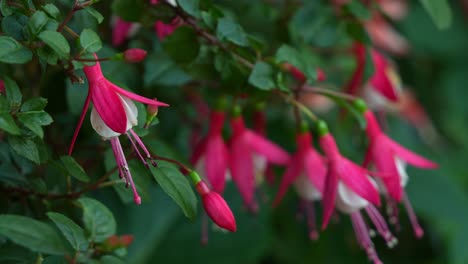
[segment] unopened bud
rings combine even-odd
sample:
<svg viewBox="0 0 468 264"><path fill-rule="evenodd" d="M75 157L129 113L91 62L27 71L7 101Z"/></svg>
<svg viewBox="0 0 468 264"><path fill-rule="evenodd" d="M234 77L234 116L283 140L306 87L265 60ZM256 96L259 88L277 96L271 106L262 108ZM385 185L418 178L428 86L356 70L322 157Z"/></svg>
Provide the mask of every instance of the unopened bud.
<svg viewBox="0 0 468 264"><path fill-rule="evenodd" d="M322 69L318 68L316 70L317 77L317 81L321 82L326 80L327 77L325 73Z"/></svg>
<svg viewBox="0 0 468 264"><path fill-rule="evenodd" d="M203 206L208 216L212 219L214 223L220 227L230 231L235 232L237 228L235 219L233 214L231 210L226 202L221 195L215 192L211 191L202 197Z"/></svg>
<svg viewBox="0 0 468 264"><path fill-rule="evenodd" d="M123 58L125 62L130 63L136 63L140 62L146 58L147 53L145 50L137 48L133 48L126 50L123 54Z"/></svg>
<svg viewBox="0 0 468 264"><path fill-rule="evenodd" d="M152 124L156 117L158 113L158 106L154 105L148 105L147 108L147 115L146 122L144 126L146 128L150 126ZM155 101L157 101L157 98L154 98Z"/></svg>

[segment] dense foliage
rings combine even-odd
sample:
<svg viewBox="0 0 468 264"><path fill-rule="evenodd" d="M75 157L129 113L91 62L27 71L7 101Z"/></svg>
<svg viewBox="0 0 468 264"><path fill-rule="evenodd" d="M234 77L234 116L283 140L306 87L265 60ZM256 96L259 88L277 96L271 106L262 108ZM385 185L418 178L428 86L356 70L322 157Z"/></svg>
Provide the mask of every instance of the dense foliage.
<svg viewBox="0 0 468 264"><path fill-rule="evenodd" d="M466 162L468 156L467 83L468 1L462 0L314 0L229 1L225 0L87 0L0 0L0 263L258 263L364 263L368 261L392 263L466 263L468 259L468 188Z"/></svg>

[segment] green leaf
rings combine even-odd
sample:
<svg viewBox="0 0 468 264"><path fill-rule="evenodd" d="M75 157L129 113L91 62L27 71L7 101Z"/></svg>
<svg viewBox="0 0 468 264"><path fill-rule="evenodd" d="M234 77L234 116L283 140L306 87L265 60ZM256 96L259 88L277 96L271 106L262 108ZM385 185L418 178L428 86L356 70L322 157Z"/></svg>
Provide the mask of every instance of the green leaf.
<svg viewBox="0 0 468 264"><path fill-rule="evenodd" d="M60 159L66 169L71 176L83 182L89 182L89 178L85 171L81 166L80 164L76 162L74 158L70 156L61 156Z"/></svg>
<svg viewBox="0 0 468 264"><path fill-rule="evenodd" d="M43 131L42 126L50 125L53 121L52 117L47 113L44 111L29 111L31 112L18 113L17 116L18 120L26 127L42 139L43 137Z"/></svg>
<svg viewBox="0 0 468 264"><path fill-rule="evenodd" d="M126 21L131 21L135 22L140 20L139 19L143 16L146 11L148 11L146 5L145 7L144 1L124 0L115 0L112 4L112 11L121 18Z"/></svg>
<svg viewBox="0 0 468 264"><path fill-rule="evenodd" d="M441 30L446 29L451 26L452 22L452 12L449 4L447 0L420 0L421 3L432 19L437 28Z"/></svg>
<svg viewBox="0 0 468 264"><path fill-rule="evenodd" d="M89 240L97 242L101 242L108 238L116 233L116 222L112 213L107 207L100 202L96 200L90 198L81 198L77 201L83 206L83 220L85 227Z"/></svg>
<svg viewBox="0 0 468 264"><path fill-rule="evenodd" d="M355 16L355 17L360 19L367 20L371 18L371 14L370 10L372 10L360 2L362 1L354 0L345 5L345 7L348 12Z"/></svg>
<svg viewBox="0 0 468 264"><path fill-rule="evenodd" d="M33 251L55 255L63 255L68 252L64 246L64 242L55 229L44 223L27 217L15 215L0 215L0 234L11 240L15 243L30 249Z"/></svg>
<svg viewBox="0 0 468 264"><path fill-rule="evenodd" d="M0 129L1 129L10 134L15 135L20 135L20 130L16 124L12 116L8 113L0 113Z"/></svg>
<svg viewBox="0 0 468 264"><path fill-rule="evenodd" d="M346 30L349 35L355 40L364 44L371 44L371 40L368 35L362 24L355 22L348 22L350 23L346 23Z"/></svg>
<svg viewBox="0 0 468 264"><path fill-rule="evenodd" d="M32 59L32 52L28 49L23 46L13 38L4 36L0 36L0 62L8 63L13 64L22 64L27 62Z"/></svg>
<svg viewBox="0 0 468 264"><path fill-rule="evenodd" d="M37 164L40 164L41 159L40 158L39 151L37 147L35 142L30 139L14 136L10 136L9 138L8 136L8 141L12 149L19 155L26 158L31 161L32 161Z"/></svg>
<svg viewBox="0 0 468 264"><path fill-rule="evenodd" d="M99 51L102 47L102 43L98 35L93 30L89 29L86 29L81 32L80 37L80 45L82 46L83 50L83 51L90 52L95 52Z"/></svg>
<svg viewBox="0 0 468 264"><path fill-rule="evenodd" d="M374 64L371 53L371 48L366 47L365 60L365 65L364 69L363 82L364 82L370 79L374 74L375 69Z"/></svg>
<svg viewBox="0 0 468 264"><path fill-rule="evenodd" d="M54 31L47 30L42 32L41 32L38 37L43 41L51 48L55 51L60 58L69 58L70 48L69 44L65 38L61 33Z"/></svg>
<svg viewBox="0 0 468 264"><path fill-rule="evenodd" d="M7 77L3 77L3 79L5 87L7 101L10 103L10 107L13 108L19 107L21 103L22 99L22 95L20 90L16 82L11 79Z"/></svg>
<svg viewBox="0 0 468 264"><path fill-rule="evenodd" d="M35 111L39 111L43 110L46 106L48 102L49 101L45 98L40 97L36 97L31 99L30 99L23 103L20 110L22 112Z"/></svg>
<svg viewBox="0 0 468 264"><path fill-rule="evenodd" d="M227 40L235 44L242 46L247 46L249 43L247 38L241 26L230 19L228 18L222 18L218 20L217 31L216 33L218 38L222 40Z"/></svg>
<svg viewBox="0 0 468 264"><path fill-rule="evenodd" d="M75 250L80 251L85 251L88 247L88 242L84 235L84 230L71 219L61 214L53 212L48 212L47 215L54 223Z"/></svg>
<svg viewBox="0 0 468 264"><path fill-rule="evenodd" d="M49 19L45 12L41 11L36 11L29 19L28 23L27 24L27 28L29 32L32 36L36 36L37 35L43 30L47 23Z"/></svg>
<svg viewBox="0 0 468 264"><path fill-rule="evenodd" d="M275 57L277 63L287 62L291 64L297 68L305 75L307 79L312 80L316 80L317 76L317 72L316 68L308 58L292 47L288 45L284 44L277 51Z"/></svg>
<svg viewBox="0 0 468 264"><path fill-rule="evenodd" d="M272 67L268 64L264 62L257 62L254 67L249 77L248 82L252 85L262 90L271 90L275 88L275 84L273 80L273 71Z"/></svg>
<svg viewBox="0 0 468 264"><path fill-rule="evenodd" d="M42 8L51 18L58 19L60 16L60 11L57 7L56 5L52 4L49 3L42 6Z"/></svg>
<svg viewBox="0 0 468 264"><path fill-rule="evenodd" d="M17 40L24 40L24 36L23 34L24 28L26 25L29 19L27 16L20 14L16 13L13 15L11 15L3 18L1 22L2 28L4 35L10 36Z"/></svg>
<svg viewBox="0 0 468 264"><path fill-rule="evenodd" d="M200 16L199 4L199 0L177 0L178 5L186 12L192 16L199 18Z"/></svg>
<svg viewBox="0 0 468 264"><path fill-rule="evenodd" d="M197 35L192 29L188 27L183 26L180 27L164 40L163 47L164 45L164 50L168 53L175 62L181 64L187 64L193 61L199 55L200 45L197 39Z"/></svg>
<svg viewBox="0 0 468 264"><path fill-rule="evenodd" d="M105 255L100 259L100 263L103 264L125 264L125 262L119 258L111 255Z"/></svg>
<svg viewBox="0 0 468 264"><path fill-rule="evenodd" d="M195 195L188 181L184 175L175 167L168 163L162 162L158 162L158 167L151 166L150 169L153 176L158 183L161 187L181 208L185 216L191 219L194 219L196 214L197 200Z"/></svg>
<svg viewBox="0 0 468 264"><path fill-rule="evenodd" d="M85 7L84 10L88 12L91 15L97 20L98 24L102 23L104 19L103 15L97 11L97 10L91 7Z"/></svg>

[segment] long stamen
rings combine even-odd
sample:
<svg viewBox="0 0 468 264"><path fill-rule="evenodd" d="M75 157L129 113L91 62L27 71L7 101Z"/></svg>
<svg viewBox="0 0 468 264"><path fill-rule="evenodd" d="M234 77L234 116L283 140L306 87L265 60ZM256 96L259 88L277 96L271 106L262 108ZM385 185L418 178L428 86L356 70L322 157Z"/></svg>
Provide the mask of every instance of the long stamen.
<svg viewBox="0 0 468 264"><path fill-rule="evenodd" d="M363 249L365 250L367 254L369 259L375 264L382 264L382 263L378 257L373 245L373 244L369 236L369 230L366 224L359 211L358 211L351 213L351 218L353 225L358 241Z"/></svg>
<svg viewBox="0 0 468 264"><path fill-rule="evenodd" d="M315 214L314 201L304 201L305 210L307 219L307 223L309 231L309 237L310 239L315 241L316 240L320 237L319 236L316 225Z"/></svg>
<svg viewBox="0 0 468 264"><path fill-rule="evenodd" d="M140 152L137 145L128 132L126 134L130 141L135 151L142 162L143 162L144 166L148 168L148 165L145 159Z"/></svg>
<svg viewBox="0 0 468 264"><path fill-rule="evenodd" d="M365 209L369 217L377 229L377 230L382 237L386 240L387 246L391 248L395 246L397 244L397 240L392 234L389 229L387 224L384 219L380 213L374 206L369 204Z"/></svg>
<svg viewBox="0 0 468 264"><path fill-rule="evenodd" d="M157 167L157 165L155 161L152 158L150 153L140 138L133 130L134 129L130 129L130 131L132 135L139 145L143 151L146 155L148 159L150 159L151 162L154 167Z"/></svg>
<svg viewBox="0 0 468 264"><path fill-rule="evenodd" d="M75 143L80 130L87 112L91 99L91 91L88 91L88 95L85 101L80 117L79 121L76 128L75 129L73 137L69 148L68 155L71 155L74 148Z"/></svg>
<svg viewBox="0 0 468 264"><path fill-rule="evenodd" d="M125 181L125 182L127 186L127 180L124 175L124 173L122 169L123 163L122 164L122 159L118 150L118 148L116 145L116 138L111 138L110 141L112 148L113 153L116 160L117 165L119 173L119 177Z"/></svg>
<svg viewBox="0 0 468 264"><path fill-rule="evenodd" d="M416 214L415 213L407 196L406 192L403 192L402 200L405 207L414 231L415 235L417 238L421 238L424 234L424 231L420 225L419 225Z"/></svg>
<svg viewBox="0 0 468 264"><path fill-rule="evenodd" d="M125 158L124 153L119 140L118 141L118 137L116 137L116 143L117 149L119 153L123 158L122 160L123 164L123 167L126 173L128 182L130 183L130 185L132 188L134 198L134 202L137 204L141 204L141 198L138 193L136 189L136 187L133 181L131 173L129 167Z"/></svg>

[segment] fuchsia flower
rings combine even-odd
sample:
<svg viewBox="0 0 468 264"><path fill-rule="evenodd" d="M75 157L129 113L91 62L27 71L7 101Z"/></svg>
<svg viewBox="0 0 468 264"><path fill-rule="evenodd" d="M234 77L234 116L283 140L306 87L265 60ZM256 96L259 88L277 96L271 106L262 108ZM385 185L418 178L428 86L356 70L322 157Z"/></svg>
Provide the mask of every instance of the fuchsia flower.
<svg viewBox="0 0 468 264"><path fill-rule="evenodd" d="M396 239L391 233L384 219L374 205L380 205L380 199L379 194L376 188L376 184L370 177L368 171L347 159L340 154L333 137L329 132L325 123L321 122L318 123L320 137L319 142L328 159L328 169L322 201L323 201L323 217L322 228L326 227L333 212L335 205L342 212L350 215L357 239L360 245L366 252L369 259L375 263L382 263L379 259L369 236L369 229L360 212L361 209L364 209L375 226L378 232L386 241L389 247L393 247L396 243Z"/></svg>
<svg viewBox="0 0 468 264"><path fill-rule="evenodd" d="M156 21L154 24L154 30L160 41L163 41L166 37L170 35L180 26L179 20L180 19L176 18L169 24L167 24L161 21Z"/></svg>
<svg viewBox="0 0 468 264"><path fill-rule="evenodd" d="M210 127L207 136L195 147L193 155L191 159L191 163L194 164L198 172L207 177L208 181L214 190L219 193L223 193L229 166L229 153L222 136L222 130L225 117L224 112L214 110L211 114L210 119Z"/></svg>
<svg viewBox="0 0 468 264"><path fill-rule="evenodd" d="M286 165L289 161L289 154L283 150L277 145L266 138L245 127L244 120L238 111L231 120L231 125L233 130L233 134L230 140L230 169L232 178L239 190L247 207L252 211L256 211L258 207L254 199L255 185L255 159L264 169L267 162L279 165Z"/></svg>
<svg viewBox="0 0 468 264"><path fill-rule="evenodd" d="M140 138L131 128L137 124L137 118L138 112L133 100L149 105L160 106L168 106L167 104L143 97L125 90L112 83L104 77L101 70L100 63L96 62L94 66L86 66L83 70L88 80L89 88L87 97L76 129L69 150L69 155L71 155L78 134L85 117L90 102L94 103L90 118L92 126L99 135L105 140L110 140L112 147L113 153L116 159L120 177L125 180L126 184L130 184L133 190L135 203L140 204L141 199L136 190L119 138L120 134L126 134L136 152L143 163L147 166L146 158L150 158L150 154ZM146 159L141 153L139 147L145 153ZM96 54L93 56L98 59Z"/></svg>
<svg viewBox="0 0 468 264"><path fill-rule="evenodd" d="M346 88L346 91L351 94L355 95L363 93L368 103L372 106L379 107L387 102L394 102L398 101L401 90L401 84L399 78L394 69L387 59L381 54L375 50L371 49L371 55L374 66L374 73L367 83L363 84L364 73L366 60L366 54L365 45L358 43L353 46L353 50L357 63L357 67L350 80Z"/></svg>
<svg viewBox="0 0 468 264"><path fill-rule="evenodd" d="M0 94L4 93L5 91L5 86L3 80L0 80Z"/></svg>
<svg viewBox="0 0 468 264"><path fill-rule="evenodd" d="M409 45L406 39L393 28L385 19L382 15L376 13L371 20L367 21L365 24L366 29L374 44L379 48L394 55L401 56L407 54L409 49Z"/></svg>
<svg viewBox="0 0 468 264"><path fill-rule="evenodd" d="M311 134L308 132L299 132L296 137L297 151L291 159L287 168L282 178L278 193L273 203L273 206L277 206L286 193L290 185L294 184L299 195L309 207L306 211L309 225L309 235L311 239L316 240L318 237L318 233L316 229L315 218L315 213L313 207L313 201L321 200L324 189L325 179L327 171L326 161L313 147Z"/></svg>
<svg viewBox="0 0 468 264"><path fill-rule="evenodd" d="M137 48L132 48L127 50L123 53L123 55L124 61L128 63L136 63L140 62L146 58L147 53L145 50Z"/></svg>
<svg viewBox="0 0 468 264"><path fill-rule="evenodd" d="M367 121L366 133L369 139L369 146L364 164L366 165L371 162L374 164L378 173L377 175L382 182L384 187L383 191L391 198L399 202L402 200L407 210L417 238L423 236L423 230L419 225L416 217L405 193L404 188L408 181L408 177L405 170L406 162L419 168L432 169L438 168L436 164L414 153L395 142L383 133L374 115L371 111L367 110L364 114Z"/></svg>
<svg viewBox="0 0 468 264"><path fill-rule="evenodd" d="M119 17L117 17L114 26L113 24L112 37L112 42L113 46L119 46L123 44L128 37L131 31L135 24L136 23L128 22Z"/></svg>

